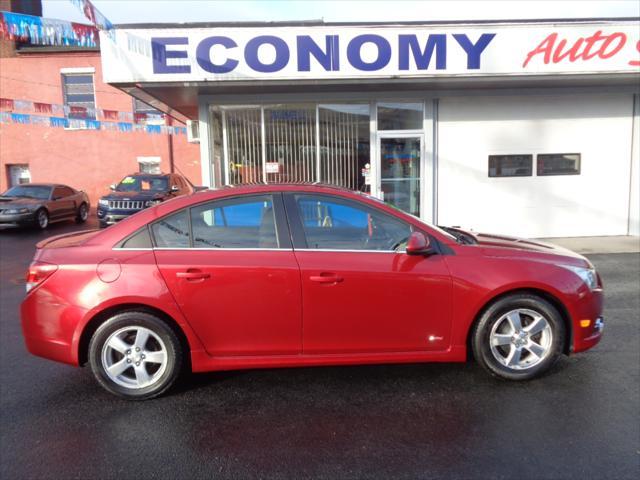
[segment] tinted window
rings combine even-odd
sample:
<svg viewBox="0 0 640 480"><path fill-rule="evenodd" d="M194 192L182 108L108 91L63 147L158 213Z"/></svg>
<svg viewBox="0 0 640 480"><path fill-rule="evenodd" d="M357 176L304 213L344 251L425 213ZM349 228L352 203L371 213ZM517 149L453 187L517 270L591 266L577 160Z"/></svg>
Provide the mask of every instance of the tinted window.
<svg viewBox="0 0 640 480"><path fill-rule="evenodd" d="M308 249L357 250L372 250L389 251L398 249L402 247L411 233L411 229L408 224L376 210L355 202L321 196L305 195L295 195L296 201L300 213Z"/></svg>
<svg viewBox="0 0 640 480"><path fill-rule="evenodd" d="M51 192L51 187L43 186L37 186L21 185L13 187L3 194L2 196L7 197L23 197L48 200L50 196Z"/></svg>
<svg viewBox="0 0 640 480"><path fill-rule="evenodd" d="M56 187L54 191L54 198L62 198L70 196L74 194L73 190L67 187Z"/></svg>
<svg viewBox="0 0 640 480"><path fill-rule="evenodd" d="M377 118L378 130L394 130L417 129L422 130L423 126L423 112L422 103L396 103L384 102L378 104Z"/></svg>
<svg viewBox="0 0 640 480"><path fill-rule="evenodd" d="M581 154L537 154L537 175L541 176L558 175L576 175L580 174Z"/></svg>
<svg viewBox="0 0 640 480"><path fill-rule="evenodd" d="M270 195L262 195L211 202L191 209L191 221L193 233L193 247L210 248L278 248L275 220L272 198Z"/></svg>
<svg viewBox="0 0 640 480"><path fill-rule="evenodd" d="M517 154L515 155L489 155L489 177L503 177L526 176L532 176L532 165L533 155L525 155Z"/></svg>
<svg viewBox="0 0 640 480"><path fill-rule="evenodd" d="M148 229L146 226L140 230L136 233L121 243L120 248L151 248L151 240Z"/></svg>
<svg viewBox="0 0 640 480"><path fill-rule="evenodd" d="M164 218L152 225L152 230L156 246L162 248L185 248L190 246L190 240L187 210L182 211Z"/></svg>

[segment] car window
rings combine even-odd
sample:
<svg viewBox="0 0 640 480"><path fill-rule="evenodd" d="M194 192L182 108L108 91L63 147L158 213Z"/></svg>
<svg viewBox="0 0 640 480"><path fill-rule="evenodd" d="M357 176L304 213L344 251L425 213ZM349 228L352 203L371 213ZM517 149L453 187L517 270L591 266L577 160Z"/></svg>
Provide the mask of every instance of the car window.
<svg viewBox="0 0 640 480"><path fill-rule="evenodd" d="M193 234L193 246L203 248L279 248L277 236L272 195L267 195L254 196L215 201L191 208L191 222Z"/></svg>
<svg viewBox="0 0 640 480"><path fill-rule="evenodd" d="M52 188L47 186L29 185L20 185L11 188L2 195L4 197L19 197L32 198L44 200L49 200Z"/></svg>
<svg viewBox="0 0 640 480"><path fill-rule="evenodd" d="M62 196L65 197L74 195L75 193L70 187L62 186L64 187L59 187Z"/></svg>
<svg viewBox="0 0 640 480"><path fill-rule="evenodd" d="M62 187L55 187L54 190L53 195L53 199L58 199L62 198L67 197L72 194L68 188Z"/></svg>
<svg viewBox="0 0 640 480"><path fill-rule="evenodd" d="M392 251L401 249L405 244L411 232L410 225L389 215L357 202L318 195L308 195L303 194L295 196L308 249L355 250L369 250Z"/></svg>
<svg viewBox="0 0 640 480"><path fill-rule="evenodd" d="M163 248L188 248L190 245L190 236L187 210L183 210L166 217L158 221L151 226L156 247Z"/></svg>

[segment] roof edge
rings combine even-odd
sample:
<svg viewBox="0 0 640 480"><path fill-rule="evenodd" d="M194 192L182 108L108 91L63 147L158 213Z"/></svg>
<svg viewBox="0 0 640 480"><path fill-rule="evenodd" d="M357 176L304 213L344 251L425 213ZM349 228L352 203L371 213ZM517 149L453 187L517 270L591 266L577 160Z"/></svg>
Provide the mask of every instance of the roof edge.
<svg viewBox="0 0 640 480"><path fill-rule="evenodd" d="M116 24L115 29L184 28L200 28L235 27L239 28L246 27L256 28L281 27L342 26L364 27L369 26L438 26L457 25L528 24L586 23L601 22L640 22L640 17L596 17L594 18L554 18L532 19L505 19L483 20L449 20L427 21L404 21L348 22L326 22L322 20L278 21L267 22L259 21L198 22L168 23L138 23Z"/></svg>

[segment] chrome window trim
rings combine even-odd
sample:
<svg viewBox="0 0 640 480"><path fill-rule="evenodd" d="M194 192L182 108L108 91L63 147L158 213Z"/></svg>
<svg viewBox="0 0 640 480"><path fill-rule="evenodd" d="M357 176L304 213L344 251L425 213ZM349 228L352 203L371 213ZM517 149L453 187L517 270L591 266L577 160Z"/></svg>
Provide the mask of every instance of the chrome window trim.
<svg viewBox="0 0 640 480"><path fill-rule="evenodd" d="M367 250L345 249L311 249L263 248L236 248L226 247L222 248L208 247L174 247L176 248L168 247L138 248L116 247L112 247L112 250L117 251L131 251L180 250L203 251L290 251L313 252L334 252L357 253L373 253L396 254L404 254L406 251L380 250Z"/></svg>
<svg viewBox="0 0 640 480"><path fill-rule="evenodd" d="M404 254L405 252L404 250L400 251L390 250L369 250L347 249L311 249L308 248L304 249L295 249L295 251L312 252L335 252L358 253L374 253L395 254Z"/></svg>

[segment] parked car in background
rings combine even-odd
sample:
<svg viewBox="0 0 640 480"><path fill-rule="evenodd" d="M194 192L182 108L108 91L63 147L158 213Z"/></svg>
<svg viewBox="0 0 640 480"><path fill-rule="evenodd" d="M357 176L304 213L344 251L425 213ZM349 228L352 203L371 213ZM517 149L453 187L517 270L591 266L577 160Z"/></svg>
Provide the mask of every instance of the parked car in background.
<svg viewBox="0 0 640 480"><path fill-rule="evenodd" d="M85 192L74 189L68 186L59 184L32 183L14 186L0 196L0 224L21 225L35 226L41 229L46 229L50 223L67 220L74 219L79 223L85 222L88 217L90 205L89 199Z"/></svg>
<svg viewBox="0 0 640 480"><path fill-rule="evenodd" d="M125 177L116 185L111 186L112 192L99 199L97 213L99 224L101 228L111 225L139 211L180 195L192 193L192 189L189 183L179 174L159 174L135 173Z"/></svg>
<svg viewBox="0 0 640 480"><path fill-rule="evenodd" d="M492 375L511 380L526 380L544 373L560 355L585 351L601 339L603 290L601 279L587 259L566 249L535 241L437 228L368 196L343 189L316 185L255 185L197 193L158 205L110 229L59 236L40 242L27 276L27 295L21 307L23 333L30 353L73 365L89 364L100 384L112 393L137 400L157 396L169 388L184 367L199 371L322 365L435 362L464 362L471 356Z"/></svg>

